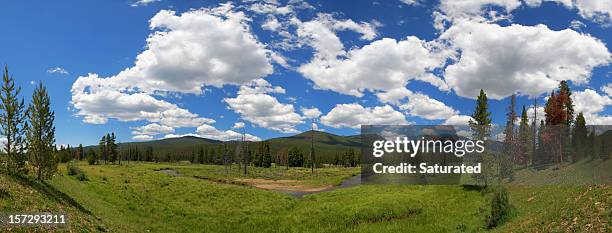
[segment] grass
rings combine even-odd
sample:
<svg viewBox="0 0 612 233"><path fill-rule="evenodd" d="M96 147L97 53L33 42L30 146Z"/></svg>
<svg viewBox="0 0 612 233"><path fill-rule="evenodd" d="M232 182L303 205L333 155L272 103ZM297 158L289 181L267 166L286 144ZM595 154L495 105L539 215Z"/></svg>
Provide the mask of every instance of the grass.
<svg viewBox="0 0 612 233"><path fill-rule="evenodd" d="M531 186L514 185L509 186L510 196L510 203L515 206L515 212L509 221L494 230L496 232L612 232L612 228L610 224L612 219L612 187L608 185L580 186Z"/></svg>
<svg viewBox="0 0 612 233"><path fill-rule="evenodd" d="M106 229L104 224L87 210L74 201L74 200L44 183L30 180L27 178L14 177L0 174L0 213L17 213L32 212L64 213L69 216L69 224L64 228L55 228L45 229L40 227L28 228L2 228L2 232L62 232L66 231L93 232L101 231Z"/></svg>
<svg viewBox="0 0 612 233"><path fill-rule="evenodd" d="M372 232L381 229L412 229L426 231L447 231L462 226L469 230L480 229L484 220L485 199L476 191L467 192L458 186L400 186L366 185L307 196L301 199L297 199L285 194L257 189L249 187L219 183L187 176L173 176L153 170L164 167L197 169L191 165L145 164L118 166L111 165L99 166L80 165L90 180L83 182L68 176L58 176L50 182L55 187L69 194L86 208L90 209L115 231L126 232L182 232L198 229L208 232L314 232L336 232L340 231L361 232ZM324 168L321 173L344 176L356 169ZM300 176L301 172L297 171L277 178L301 177L308 181L309 176ZM203 172L214 169L204 165L193 165L202 166ZM331 182L336 179L326 179Z"/></svg>
<svg viewBox="0 0 612 233"><path fill-rule="evenodd" d="M291 167L288 171L285 167L278 167L274 166L270 168L252 167L247 168L247 175L243 175L243 171L239 171L236 164L226 171L226 167L214 165L172 165L170 166L158 166L160 167L173 169L186 176L191 176L214 180L228 180L233 181L245 178L256 179L279 180L296 180L301 182L304 186L313 187L317 187L334 185L338 185L344 180L360 173L360 167L351 168L336 167L316 168L314 175L310 168L304 168L300 167L296 168Z"/></svg>
<svg viewBox="0 0 612 233"><path fill-rule="evenodd" d="M80 162L79 167L89 180L80 182L76 177L66 175L66 166L59 165L60 173L49 182L48 188L55 192L42 192L37 195L16 195L14 189L24 194L34 190L4 177L0 190L9 190L8 194L0 193L0 207L5 208L8 198L23 197L19 204L12 206L10 210L32 209L47 210L66 209L72 215L78 216L71 229L95 231L99 225L111 232L189 232L195 230L205 232L477 232L486 231L485 222L489 209L490 200L487 193L458 186L426 185L362 185L294 198L284 193L262 190L242 185L234 185L213 181L217 179L230 179L253 178L287 180L299 180L314 186L339 184L341 180L359 173L358 168L321 168L313 175L305 168L292 168L288 171L283 168L266 169L249 167L249 176L239 175L236 165L226 177L224 166L211 165L137 163L126 165L86 165ZM491 231L495 232L611 232L610 225L612 202L612 186L542 186L510 185L508 188L513 209L509 218L505 223ZM174 176L158 171L165 168L173 169L182 175ZM209 179L200 179L193 176L204 176Z"/></svg>

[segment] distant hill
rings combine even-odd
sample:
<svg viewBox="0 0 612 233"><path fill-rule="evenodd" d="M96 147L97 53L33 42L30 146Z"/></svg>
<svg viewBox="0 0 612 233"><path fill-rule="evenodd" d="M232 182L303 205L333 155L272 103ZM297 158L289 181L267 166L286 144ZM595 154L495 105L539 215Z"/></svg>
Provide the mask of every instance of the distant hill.
<svg viewBox="0 0 612 233"><path fill-rule="evenodd" d="M314 137L315 154L322 158L333 159L336 153L341 153L349 149L354 149L358 152L360 150L361 142L359 135L351 136L342 136L320 131L314 131ZM311 139L313 131L308 131L292 136L269 139L269 141L272 153L275 154L280 150L285 149L289 149L293 147L299 147L307 156L311 146Z"/></svg>
<svg viewBox="0 0 612 233"><path fill-rule="evenodd" d="M183 136L185 137L163 139L150 141L138 142L118 143L120 151L125 151L131 148L138 148L143 154L147 147L151 147L155 154L164 154L169 153L173 155L191 155L191 153L199 151L201 147L218 146L223 145L223 141L192 136ZM333 159L336 153L340 153L349 149L360 150L360 135L350 136L342 136L320 131L314 131L314 142L316 156L326 161ZM308 155L310 150L311 136L313 131L307 131L299 134L287 137L274 138L266 140L270 143L271 152L274 156L280 150L286 149L287 150L293 147L297 147L303 151L304 155ZM258 142L249 142L249 146L252 150L256 150ZM97 145L86 146L84 150L92 149L97 150ZM229 141L228 143L235 147L236 141Z"/></svg>
<svg viewBox="0 0 612 233"><path fill-rule="evenodd" d="M218 140L203 138L192 136L186 136L182 137L176 138L171 138L149 141L141 142L137 142L117 143L121 151L125 151L129 148L137 148L143 152L146 148L151 147L156 152L164 152L162 153L171 152L172 154L185 153L191 153L195 150L203 146L207 146L215 144L222 144L223 142ZM92 149L97 150L97 145L86 146L84 150Z"/></svg>

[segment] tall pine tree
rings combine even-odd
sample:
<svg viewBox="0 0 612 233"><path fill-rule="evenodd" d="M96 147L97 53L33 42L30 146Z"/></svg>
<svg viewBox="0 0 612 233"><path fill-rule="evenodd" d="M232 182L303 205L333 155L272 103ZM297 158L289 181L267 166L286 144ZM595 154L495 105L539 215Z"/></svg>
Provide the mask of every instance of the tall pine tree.
<svg viewBox="0 0 612 233"><path fill-rule="evenodd" d="M481 89L477 101L476 107L472 115L472 119L470 120L469 124L473 132L474 140L486 140L490 133L490 129L492 120L490 116L491 114L488 110L488 100L484 90ZM484 184L486 187L489 183L489 177L492 177L492 162L489 155L486 152L479 155L482 162L483 170L481 173L474 173L472 177L478 182Z"/></svg>
<svg viewBox="0 0 612 233"><path fill-rule="evenodd" d="M523 105L519 126L518 134L519 154L517 164L525 166L532 163L532 157L531 159L533 142L532 135L532 130L529 124L529 120L525 106Z"/></svg>
<svg viewBox="0 0 612 233"><path fill-rule="evenodd" d="M104 159L106 164L108 151L107 146L107 138L105 134L100 140L99 143L99 157L100 159Z"/></svg>
<svg viewBox="0 0 612 233"><path fill-rule="evenodd" d="M574 149L574 162L579 160L585 158L586 148L586 144L587 140L588 132L586 125L586 121L582 112L577 115L572 134L572 145Z"/></svg>
<svg viewBox="0 0 612 233"><path fill-rule="evenodd" d="M3 149L6 154L6 170L12 174L22 174L26 172L25 163L25 140L24 136L25 132L25 115L24 113L25 107L23 99L19 100L20 87L15 87L14 80L10 75L9 77L8 67L5 66L0 94L0 135L6 138L6 142Z"/></svg>
<svg viewBox="0 0 612 233"><path fill-rule="evenodd" d="M489 136L490 127L492 120L490 116L492 114L488 110L488 101L486 93L481 89L478 97L477 98L477 104L475 109L471 117L472 117L469 123L473 131L475 131L475 138L481 140Z"/></svg>
<svg viewBox="0 0 612 233"><path fill-rule="evenodd" d="M506 178L513 179L513 166L514 162L518 160L517 139L515 132L515 123L517 116L515 110L516 100L516 96L517 95L513 94L510 99L510 104L508 108L507 119L506 126L504 131L505 135L504 142L504 155L499 158L499 174L501 178Z"/></svg>
<svg viewBox="0 0 612 233"><path fill-rule="evenodd" d="M30 105L28 106L27 115L28 123L26 129L26 135L28 143L27 149L30 156L30 163L34 169L38 180L49 179L57 169L57 160L54 156L53 153L55 149L55 136L54 113L51 109L50 98L46 89L41 82L34 91Z"/></svg>
<svg viewBox="0 0 612 233"><path fill-rule="evenodd" d="M564 80L560 82L559 87L559 94L564 98L560 100L561 102L561 106L565 112L565 115L566 119L564 119L564 123L568 126L569 126L573 123L574 119L573 120L574 114L574 106L571 97L572 94L568 84L567 81Z"/></svg>

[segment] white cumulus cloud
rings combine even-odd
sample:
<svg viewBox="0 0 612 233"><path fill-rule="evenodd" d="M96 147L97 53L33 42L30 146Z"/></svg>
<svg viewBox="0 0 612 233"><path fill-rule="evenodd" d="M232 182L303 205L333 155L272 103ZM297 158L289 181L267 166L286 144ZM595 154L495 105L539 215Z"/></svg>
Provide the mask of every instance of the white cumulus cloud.
<svg viewBox="0 0 612 233"><path fill-rule="evenodd" d="M549 92L562 80L570 80L576 84L588 83L593 67L609 64L611 60L611 55L603 42L589 35L579 33L569 29L558 31L551 30L545 25L528 26L514 25L504 27L496 24L480 23L466 21L452 26L441 35L441 39L448 41L459 54L456 62L448 66L444 72L445 81L459 96L471 98L475 98L481 88L485 90L490 99L501 99L515 93L525 94L533 96Z"/></svg>
<svg viewBox="0 0 612 233"><path fill-rule="evenodd" d="M612 105L612 98L605 95L601 95L595 91L591 89L586 89L583 91L577 91L572 93L572 99L575 106L574 110L577 115L580 111L584 114L587 124L592 125L608 125L612 124L612 116L608 115L601 115L602 112L608 107Z"/></svg>
<svg viewBox="0 0 612 233"><path fill-rule="evenodd" d="M262 79L254 81L248 85L243 85L238 92L238 95L234 98L225 98L224 100L234 112L238 113L243 119L261 127L285 133L298 132L294 127L303 122L302 116L296 113L292 104L284 104L279 102L277 98L273 97L268 93L284 93L284 89L272 86L266 81Z"/></svg>
<svg viewBox="0 0 612 233"><path fill-rule="evenodd" d="M201 137L218 140L225 141L237 140L241 140L242 134L231 130L222 131L217 129L213 126L204 124L204 125L198 127L196 131L197 135ZM254 136L250 134L245 134L245 139L249 141L259 141L262 140L258 137Z"/></svg>
<svg viewBox="0 0 612 233"><path fill-rule="evenodd" d="M301 110L303 114L304 117L310 119L314 119L318 118L322 114L320 110L318 108L314 107L310 108L306 108L302 107Z"/></svg>
<svg viewBox="0 0 612 233"><path fill-rule="evenodd" d="M352 128L357 129L364 125L406 124L408 124L404 115L400 112L395 110L389 105L370 107L364 107L356 102L351 104L338 104L327 114L321 117L321 123L328 126L336 128Z"/></svg>

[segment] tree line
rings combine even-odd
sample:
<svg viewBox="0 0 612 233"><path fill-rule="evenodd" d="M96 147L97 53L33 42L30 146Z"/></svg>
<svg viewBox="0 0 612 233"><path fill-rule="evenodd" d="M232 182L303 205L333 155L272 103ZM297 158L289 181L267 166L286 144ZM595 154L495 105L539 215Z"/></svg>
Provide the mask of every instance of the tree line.
<svg viewBox="0 0 612 233"><path fill-rule="evenodd" d="M40 81L33 92L30 103L26 106L23 97L20 97L21 92L21 88L15 85L13 76L9 74L8 66L5 66L2 78L2 83L0 93L0 135L6 138L3 148L3 155L0 161L2 165L2 171L12 175L26 175L30 173L34 174L37 180L49 179L57 169L58 158L55 143L54 113L51 108L51 101L48 93L44 85Z"/></svg>
<svg viewBox="0 0 612 233"><path fill-rule="evenodd" d="M102 137L97 148L92 147L88 147L85 153L81 144L75 149L69 146L65 147L60 147L59 153L61 158L60 162L67 162L73 159L80 160L87 160L91 165L96 164L120 163L120 161L167 162L189 161L195 164L224 165L245 163L249 166L269 168L273 165L287 167L311 167L311 160L303 150L298 147L281 148L275 153L271 153L270 142L264 141L253 143L247 146L241 146L239 142L227 142L220 144L215 144L196 146L191 149L176 151L157 149L149 145L142 146L134 143L129 143L118 145L114 133L110 133ZM323 163L340 166L349 167L354 167L359 165L359 154L353 149L349 149L344 152L336 154L334 158L326 159L317 158L316 166L322 166Z"/></svg>
<svg viewBox="0 0 612 233"><path fill-rule="evenodd" d="M513 179L515 169L527 167L544 168L552 165L559 166L587 159L609 159L612 149L605 141L610 139L610 135L596 135L596 126L588 126L583 113L578 113L575 117L574 106L571 97L572 93L566 81L561 81L557 89L552 91L544 106L544 116L537 122L537 105L534 104L534 115L530 124L526 106L522 105L520 117L516 111L516 95L510 96L505 126L503 132L503 148L500 156L485 158L483 154L480 159L488 165L489 174L475 174L473 178L487 185L492 177ZM474 138L480 140L490 138L492 123L491 114L488 110L487 97L485 91L481 90L469 125L472 130Z"/></svg>

